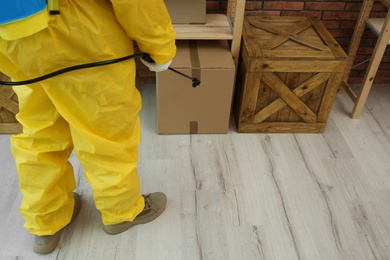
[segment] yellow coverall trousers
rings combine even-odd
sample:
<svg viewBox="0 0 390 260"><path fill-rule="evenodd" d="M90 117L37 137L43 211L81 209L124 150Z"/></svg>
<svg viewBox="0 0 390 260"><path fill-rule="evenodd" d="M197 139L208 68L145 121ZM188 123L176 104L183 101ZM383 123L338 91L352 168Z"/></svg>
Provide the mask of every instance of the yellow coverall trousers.
<svg viewBox="0 0 390 260"><path fill-rule="evenodd" d="M20 111L16 118L23 124L23 133L13 136L11 140L12 151L16 162L23 199L20 210L25 220L25 228L35 235L47 235L54 234L69 223L72 215L74 203L72 192L76 187L72 165L67 161L73 149L84 168L86 178L92 188L96 208L102 213L103 224L114 224L126 221L131 221L144 209L144 200L141 195L137 167L140 138L140 123L138 114L141 107L141 97L135 86L135 60L129 60L121 63L71 72L37 83L26 86L13 87L19 99ZM140 34L138 41L144 52L153 53L158 51L147 38L156 35L167 55L153 57L163 62L172 59L175 53L174 35L167 12L161 12L160 1L131 1L102 0L88 1L62 0L60 4L61 15L50 17L49 27L33 35L14 41L0 40L0 70L15 80L24 80L37 77L65 67L126 56L134 53L131 31ZM140 11L146 6L137 9L137 5L149 5L151 13ZM126 13L130 17L124 17L126 8L134 11ZM126 1L132 6L122 6ZM156 16L159 8L161 15Z"/></svg>

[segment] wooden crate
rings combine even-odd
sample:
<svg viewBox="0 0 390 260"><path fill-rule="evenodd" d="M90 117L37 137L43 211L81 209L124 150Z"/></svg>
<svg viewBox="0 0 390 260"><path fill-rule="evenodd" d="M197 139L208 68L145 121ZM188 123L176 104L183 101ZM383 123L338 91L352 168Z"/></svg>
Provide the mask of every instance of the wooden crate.
<svg viewBox="0 0 390 260"><path fill-rule="evenodd" d="M19 110L17 97L12 88L8 86L4 86L0 85L0 134L11 134L18 133L22 131L22 126L17 121L15 117ZM10 80L4 74L0 73L0 80L5 81Z"/></svg>
<svg viewBox="0 0 390 260"><path fill-rule="evenodd" d="M306 17L270 17L248 16L244 20L242 48L238 73L234 109L238 132L311 133L323 132L347 62L347 56L319 19Z"/></svg>

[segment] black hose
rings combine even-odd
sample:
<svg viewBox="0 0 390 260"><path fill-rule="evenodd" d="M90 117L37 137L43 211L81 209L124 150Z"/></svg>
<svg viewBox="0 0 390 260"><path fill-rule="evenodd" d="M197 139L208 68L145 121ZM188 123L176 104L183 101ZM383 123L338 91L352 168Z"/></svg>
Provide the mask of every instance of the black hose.
<svg viewBox="0 0 390 260"><path fill-rule="evenodd" d="M77 70L95 67L107 65L116 63L131 59L138 57L142 57L144 54L142 53L140 54L135 54L115 59L103 61L84 64L78 65L73 66L58 70L53 72L33 79L22 81L12 82L4 81L0 81L0 85L11 86L25 85L39 82L58 75L72 71Z"/></svg>
<svg viewBox="0 0 390 260"><path fill-rule="evenodd" d="M58 75L72 71L77 70L95 67L107 65L116 63L135 58L140 57L149 62L155 62L150 58L149 54L143 53L138 53L140 54L135 54L115 59L103 61L84 64L78 65L73 66L58 70L53 72L33 79L22 81L12 82L4 81L0 81L0 85L11 86L15 86L31 84L39 82ZM169 67L169 69L179 74L192 80L192 85L194 88L200 85L200 81L196 78L192 78L174 69Z"/></svg>

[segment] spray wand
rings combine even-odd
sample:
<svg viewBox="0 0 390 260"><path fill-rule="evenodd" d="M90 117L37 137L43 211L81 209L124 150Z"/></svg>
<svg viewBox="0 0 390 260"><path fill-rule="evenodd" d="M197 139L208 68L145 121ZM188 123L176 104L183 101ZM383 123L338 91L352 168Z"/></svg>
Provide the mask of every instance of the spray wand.
<svg viewBox="0 0 390 260"><path fill-rule="evenodd" d="M13 82L4 81L0 81L0 85L10 86L14 86L25 85L36 83L53 77L58 75L72 71L89 68L102 66L112 64L139 57L149 62L154 62L150 55L145 53L135 54L115 59L103 61L84 64L73 66L58 70L48 74L35 78L29 80ZM168 69L180 75L192 80L192 85L194 88L200 85L200 81L196 78L192 78L170 67Z"/></svg>
<svg viewBox="0 0 390 260"><path fill-rule="evenodd" d="M191 77L177 70L170 67L168 67L168 69L178 74L191 80L192 80L192 87L196 88L197 87L201 84L200 80L194 77L194 78ZM151 58L149 54L145 53L144 53L142 57L142 59L149 63L155 63L155 61Z"/></svg>

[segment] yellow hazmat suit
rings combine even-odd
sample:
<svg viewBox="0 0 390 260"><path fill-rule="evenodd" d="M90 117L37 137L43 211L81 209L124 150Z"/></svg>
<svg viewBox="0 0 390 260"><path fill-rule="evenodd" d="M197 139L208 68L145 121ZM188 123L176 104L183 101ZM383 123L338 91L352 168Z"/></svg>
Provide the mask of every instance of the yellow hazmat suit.
<svg viewBox="0 0 390 260"><path fill-rule="evenodd" d="M73 210L74 203L72 192L76 186L72 167L68 160L73 148L84 168L86 177L92 188L96 207L102 214L102 221L106 225L132 220L144 209L144 201L141 195L137 170L138 148L140 141L140 125L138 112L141 108L141 97L135 86L135 60L130 60L121 63L71 72L28 86L14 87L19 99L20 111L16 118L23 124L23 133L12 136L12 150L19 174L21 191L24 196L20 210L25 220L25 228L37 235L49 235L54 234L69 223ZM0 70L16 81L31 79L65 67L126 56L134 53L132 40L136 41L141 51L149 54L158 63L162 64L171 60L175 54L175 36L168 13L162 0L150 0L146 1L134 0L96 0L92 1L74 0L60 0L60 15L50 16L49 27L28 37L12 41L0 40Z"/></svg>

